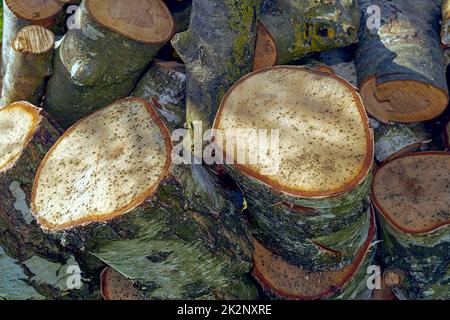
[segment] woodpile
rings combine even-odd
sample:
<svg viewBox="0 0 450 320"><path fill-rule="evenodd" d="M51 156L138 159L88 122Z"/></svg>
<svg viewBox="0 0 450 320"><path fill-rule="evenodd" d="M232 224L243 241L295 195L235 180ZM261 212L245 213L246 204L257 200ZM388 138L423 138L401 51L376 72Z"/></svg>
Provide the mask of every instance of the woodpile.
<svg viewBox="0 0 450 320"><path fill-rule="evenodd" d="M124 300L199 299L283 299L306 300L329 299L450 299L450 117L446 67L450 58L450 1L396 0L301 1L287 0L3 0L2 73L0 112L0 299L89 299Z"/></svg>

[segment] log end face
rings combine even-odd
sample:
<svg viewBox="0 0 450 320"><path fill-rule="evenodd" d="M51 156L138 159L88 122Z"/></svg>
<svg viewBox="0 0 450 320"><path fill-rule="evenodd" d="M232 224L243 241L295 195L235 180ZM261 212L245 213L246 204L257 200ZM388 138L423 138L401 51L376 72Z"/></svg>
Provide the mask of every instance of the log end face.
<svg viewBox="0 0 450 320"><path fill-rule="evenodd" d="M32 212L43 228L51 231L68 229L93 222L108 221L135 208L152 195L160 183L168 174L171 152L171 144L169 132L152 107L144 100L137 98L128 98L117 102L80 121L68 130L57 142L46 156L37 172L32 193Z"/></svg>
<svg viewBox="0 0 450 320"><path fill-rule="evenodd" d="M30 21L42 21L53 17L60 12L64 4L70 2L69 0L5 0L5 2L8 7L17 17Z"/></svg>
<svg viewBox="0 0 450 320"><path fill-rule="evenodd" d="M12 47L16 52L24 54L30 54L37 55L46 53L50 51L54 48L55 38L54 33L44 27L32 25L24 28L19 31L16 35L12 42Z"/></svg>
<svg viewBox="0 0 450 320"><path fill-rule="evenodd" d="M373 184L373 199L379 212L397 229L406 233L415 234L422 234L427 233L450 223L450 153L444 152L427 152L404 155L382 166L376 173Z"/></svg>
<svg viewBox="0 0 450 320"><path fill-rule="evenodd" d="M32 138L40 122L40 109L26 102L16 102L0 110L0 173L3 171L8 169L19 157L23 150Z"/></svg>
<svg viewBox="0 0 450 320"><path fill-rule="evenodd" d="M160 0L135 0L131 2L126 0L86 0L85 4L88 11L96 21L102 26L133 40L148 44L163 44L169 41L175 32L175 23L171 14L165 3Z"/></svg>
<svg viewBox="0 0 450 320"><path fill-rule="evenodd" d="M139 290L134 287L131 281L126 278L116 270L110 267L106 267L102 272L100 276L100 282L101 293L104 300L110 300L114 301L121 300L145 300Z"/></svg>

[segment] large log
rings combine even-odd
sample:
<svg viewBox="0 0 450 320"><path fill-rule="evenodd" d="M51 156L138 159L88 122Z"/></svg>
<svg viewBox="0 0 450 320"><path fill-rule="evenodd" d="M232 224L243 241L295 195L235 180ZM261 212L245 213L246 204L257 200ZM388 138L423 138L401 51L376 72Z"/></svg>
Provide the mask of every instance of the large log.
<svg viewBox="0 0 450 320"><path fill-rule="evenodd" d="M0 108L17 101L27 101L36 105L40 105L43 95L46 81L52 73L52 69L54 41L54 34L49 30L39 26L29 26L20 30L12 42L12 50L9 57L9 62L6 67L2 90Z"/></svg>
<svg viewBox="0 0 450 320"><path fill-rule="evenodd" d="M313 53L335 48L348 46L356 42L359 27L360 13L357 0L345 1L321 1L309 0L305 1L287 0L263 0L255 52L254 70L288 63L297 59L304 58Z"/></svg>
<svg viewBox="0 0 450 320"><path fill-rule="evenodd" d="M12 42L19 30L30 25L37 25L45 27L49 27L53 25L64 4L70 2L70 0L3 0L3 22L2 55L2 75L6 70L6 66L8 65L12 49Z"/></svg>
<svg viewBox="0 0 450 320"><path fill-rule="evenodd" d="M164 121L171 132L185 126L186 116L186 76L183 64L172 61L155 61L152 66L138 83L132 95L146 100L154 105L158 114Z"/></svg>
<svg viewBox="0 0 450 320"><path fill-rule="evenodd" d="M255 244L254 267L253 274L268 294L272 297L286 299L306 300L329 299L364 300L369 298L372 292L367 285L367 269L373 262L376 251L376 247L372 245L376 238L376 233L375 216L371 207L365 216L364 237L358 245L358 250L355 261L350 265L338 270L333 271L311 272L288 263L280 257L275 255L261 245L257 241Z"/></svg>
<svg viewBox="0 0 450 320"><path fill-rule="evenodd" d="M142 0L130 2L125 0L116 1L84 0L77 12L77 28L68 31L60 45L55 58L54 73L48 84L45 103L45 108L63 127L67 128L78 120L111 103L130 94L140 77L162 45L169 41L175 29L175 25L168 9L161 0L146 1Z"/></svg>
<svg viewBox="0 0 450 320"><path fill-rule="evenodd" d="M223 157L226 167L242 189L249 209L256 239L275 254L279 255L290 264L313 271L332 270L339 269L353 262L358 248L355 244L365 237L362 230L370 186L373 157L373 139L366 115L359 96L350 84L335 75L301 67L286 66L261 70L244 77L233 86L224 98L214 123L214 133L216 153Z"/></svg>
<svg viewBox="0 0 450 320"><path fill-rule="evenodd" d="M257 293L255 287L242 281L251 267L252 246L251 239L241 212L225 196L214 180L202 166L173 165L171 157L172 144L168 130L149 103L139 98L129 98L117 102L80 121L66 132L49 152L39 168L33 188L32 211L43 229L61 239L69 247L81 248L93 254L125 276L140 290L145 298L190 298L254 298Z"/></svg>
<svg viewBox="0 0 450 320"><path fill-rule="evenodd" d="M187 101L187 124L192 134L196 121L203 131L211 128L213 120L222 99L227 90L241 77L251 71L255 44L257 20L259 15L259 6L260 0L248 0L244 1L230 0L194 0L192 9L191 22L189 29L185 32L177 34L172 40L172 44L181 58L185 62L187 79L186 97Z"/></svg>
<svg viewBox="0 0 450 320"><path fill-rule="evenodd" d="M381 8L381 25L380 29L361 28L359 35L359 44L357 52L357 65L359 86L362 98L369 115L386 124L393 122L407 123L418 122L432 119L440 115L446 109L448 102L448 90L446 81L444 56L439 37L440 5L441 0L422 1L418 0L408 1L396 0L392 1L380 0L375 3ZM369 0L361 0L361 6L364 13L362 25L370 25L371 16L366 9L374 2Z"/></svg>
<svg viewBox="0 0 450 320"><path fill-rule="evenodd" d="M426 152L402 156L386 164L380 168L375 177L373 187L373 199L378 212L378 218L382 232L382 244L381 248L383 268L397 275L398 281L395 291L397 296L412 299L450 299L450 261L449 257L450 247L449 235L450 213L450 153L440 152Z"/></svg>
<svg viewBox="0 0 450 320"><path fill-rule="evenodd" d="M22 268L27 275L27 285L37 291L40 295L50 298L72 297L73 298L90 297L94 290L93 285L80 280L82 287L75 290L68 287L67 277L71 275L68 268L80 267L72 252L66 250L50 237L43 233L30 212L29 206L34 177L40 162L55 141L59 137L59 133L39 109L26 102L17 102L0 110L0 200L0 244L8 255L15 260L18 268ZM15 292L9 292L7 298L14 298ZM85 280L89 276L84 274Z"/></svg>

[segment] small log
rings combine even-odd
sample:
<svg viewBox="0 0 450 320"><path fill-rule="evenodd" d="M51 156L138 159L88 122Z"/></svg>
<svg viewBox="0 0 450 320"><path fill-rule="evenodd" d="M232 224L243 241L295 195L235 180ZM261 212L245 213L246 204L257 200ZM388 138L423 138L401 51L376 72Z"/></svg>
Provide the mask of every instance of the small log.
<svg viewBox="0 0 450 320"><path fill-rule="evenodd" d="M153 104L158 114L164 121L172 133L176 129L183 128L185 124L186 114L186 75L183 65L173 61L155 61L152 66L138 83L132 95L138 97L142 98Z"/></svg>
<svg viewBox="0 0 450 320"><path fill-rule="evenodd" d="M65 132L44 159L36 175L31 203L32 212L44 230L61 239L70 248L80 248L91 253L132 281L145 298L169 299L216 298L254 298L257 293L255 287L242 281L251 266L252 244L242 213L225 196L214 180L202 166L172 165L171 153L172 145L169 132L150 104L139 98L128 98L115 103L82 120Z"/></svg>
<svg viewBox="0 0 450 320"><path fill-rule="evenodd" d="M450 162L450 153L440 152L426 152L402 156L382 166L375 176L373 187L373 198L378 214L378 218L382 232L381 256L384 269L393 273L399 279L394 289L397 296L409 299L448 299L450 295L450 277L448 271L450 267L450 243L448 235L450 230Z"/></svg>
<svg viewBox="0 0 450 320"><path fill-rule="evenodd" d="M15 37L17 32L23 28L30 25L39 25L47 28L53 25L64 4L70 2L69 0L3 0L3 13L2 66L2 75L5 71L10 59L10 55L12 55L12 42Z"/></svg>
<svg viewBox="0 0 450 320"><path fill-rule="evenodd" d="M217 110L224 95L234 82L251 71L255 44L257 20L259 15L259 0L242 1L228 0L193 0L190 28L185 32L177 34L172 40L172 44L181 58L185 62L187 81L186 95L187 103L187 124L192 133L194 129L194 122L200 122L204 131L210 128Z"/></svg>
<svg viewBox="0 0 450 320"><path fill-rule="evenodd" d="M52 66L54 42L55 41L54 34L49 30L39 26L29 26L20 30L12 42L12 52L9 58L9 62L6 68L3 84L0 107L3 107L17 101L27 101L36 105L40 105L43 95L46 81L52 73Z"/></svg>
<svg viewBox="0 0 450 320"><path fill-rule="evenodd" d="M111 103L130 94L141 76L162 45L168 42L172 36L175 26L169 11L164 3L160 0L136 0L131 3L125 0L116 1L110 0L84 0L78 10L76 19L79 28L69 30L62 41L55 57L54 74L48 84L45 102L45 108L65 129L78 120Z"/></svg>
<svg viewBox="0 0 450 320"><path fill-rule="evenodd" d="M365 236L362 241L358 246L358 252L355 261L350 265L338 270L333 271L311 272L288 263L280 257L273 254L256 241L255 244L254 267L253 274L262 286L269 296L280 299L307 300L330 299L361 300L368 299L371 295L371 290L368 289L366 281L367 275L367 267L373 263L374 257L376 251L372 244L376 237L376 231L375 218L373 210L369 209L365 217L366 223L364 230Z"/></svg>
<svg viewBox="0 0 450 320"><path fill-rule="evenodd" d="M354 245L364 237L362 233L363 216L368 204L373 158L373 139L366 115L359 96L350 84L333 74L296 66L280 66L254 72L238 81L225 96L214 123L214 136L216 143L216 154L223 155L225 166L243 191L249 210L256 238L265 247L281 257L290 264L313 271L334 270L353 263L358 247ZM258 130L264 130L258 136Z"/></svg>
<svg viewBox="0 0 450 320"><path fill-rule="evenodd" d="M428 141L421 139L421 132L425 130L423 123L418 123L413 125L395 124L385 125L379 122L374 119L370 119L370 123L375 133L375 157L378 162L388 162L399 156L412 152L419 151L423 145L430 141Z"/></svg>
<svg viewBox="0 0 450 320"><path fill-rule="evenodd" d="M428 1L407 1L397 0L391 1L383 0L378 3L381 9L381 28L377 30L361 29L359 35L359 43L356 61L357 65L359 89L367 111L372 117L385 124L392 122L407 123L419 122L436 118L446 109L449 101L445 70L444 56L439 37L440 1L436 0ZM373 2L369 0L362 0L361 5L363 12ZM367 25L371 15L365 13L362 20L362 25Z"/></svg>
<svg viewBox="0 0 450 320"><path fill-rule="evenodd" d="M48 298L85 298L92 297L94 288L81 279L79 283L83 286L74 290L68 287L69 267L80 267L72 252L66 250L53 239L42 232L32 215L28 206L30 202L33 180L39 164L60 134L43 114L41 110L26 102L16 102L0 110L0 200L0 244L8 255L14 260L27 276L26 285ZM14 298L16 293L6 291L7 298ZM82 277L87 278L85 272ZM0 291L0 295L5 292Z"/></svg>
<svg viewBox="0 0 450 320"><path fill-rule="evenodd" d="M335 48L347 46L356 42L359 26L360 13L357 1L353 0L344 2L340 1L331 1L325 2L310 0L305 1L287 0L263 0L260 23L258 29L253 70L284 64L307 56L313 53Z"/></svg>
<svg viewBox="0 0 450 320"><path fill-rule="evenodd" d="M101 293L104 300L110 300L114 301L123 300L144 300L139 290L134 287L132 282L111 267L107 267L102 271L101 276Z"/></svg>

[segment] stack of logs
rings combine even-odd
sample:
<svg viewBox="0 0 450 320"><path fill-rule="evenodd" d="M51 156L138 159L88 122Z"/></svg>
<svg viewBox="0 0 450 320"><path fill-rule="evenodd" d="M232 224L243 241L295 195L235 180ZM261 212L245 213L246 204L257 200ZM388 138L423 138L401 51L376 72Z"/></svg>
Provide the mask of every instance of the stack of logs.
<svg viewBox="0 0 450 320"><path fill-rule="evenodd" d="M0 298L39 299L250 299L267 298L290 299L450 299L450 125L446 111L449 100L446 76L447 48L450 44L450 1L352 0L347 1L247 0L3 0L2 78L0 111ZM369 279L373 265L381 265L382 277Z"/></svg>

